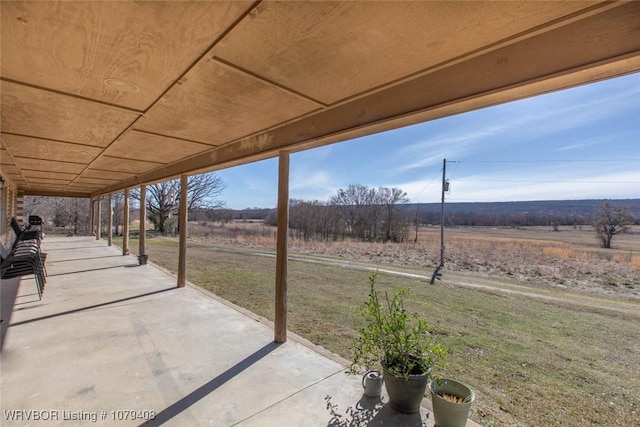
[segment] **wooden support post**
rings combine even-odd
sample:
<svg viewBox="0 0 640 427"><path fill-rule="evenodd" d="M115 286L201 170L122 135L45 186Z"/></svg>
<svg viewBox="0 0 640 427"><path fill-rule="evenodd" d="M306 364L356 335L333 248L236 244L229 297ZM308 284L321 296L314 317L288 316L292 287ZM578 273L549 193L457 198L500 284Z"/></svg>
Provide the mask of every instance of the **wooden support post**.
<svg viewBox="0 0 640 427"><path fill-rule="evenodd" d="M95 235L95 203L93 198L90 198L90 228L89 232L91 235Z"/></svg>
<svg viewBox="0 0 640 427"><path fill-rule="evenodd" d="M289 152L280 152L279 157L278 192L277 219L276 274L275 299L275 320L274 324L275 342L282 343L287 341L287 277L288 255L288 231L289 209Z"/></svg>
<svg viewBox="0 0 640 427"><path fill-rule="evenodd" d="M96 224L97 222L96 231L96 240L100 240L101 236L101 197L97 197L96 217Z"/></svg>
<svg viewBox="0 0 640 427"><path fill-rule="evenodd" d="M25 222L24 211L24 193L20 191L18 191L14 199L15 201L15 215L16 219L20 224L25 225L26 221Z"/></svg>
<svg viewBox="0 0 640 427"><path fill-rule="evenodd" d="M187 175L182 175L180 182L180 195L179 218L179 249L178 274L177 287L184 287L186 284L186 267L187 247L186 238L187 240L188 206L188 179Z"/></svg>
<svg viewBox="0 0 640 427"><path fill-rule="evenodd" d="M123 255L129 255L130 251L129 250L129 221L130 223L129 212L130 210L129 205L130 193L129 189L125 189L124 192L123 215L123 233L122 231L123 238L122 245Z"/></svg>
<svg viewBox="0 0 640 427"><path fill-rule="evenodd" d="M107 198L108 208L107 206L108 219L107 224L108 222L108 232L107 234L108 246L112 246L113 234L113 218L112 197L111 193L109 193Z"/></svg>
<svg viewBox="0 0 640 427"><path fill-rule="evenodd" d="M140 185L140 206L139 210L140 214L139 242L139 255L146 255L146 192L146 185Z"/></svg>

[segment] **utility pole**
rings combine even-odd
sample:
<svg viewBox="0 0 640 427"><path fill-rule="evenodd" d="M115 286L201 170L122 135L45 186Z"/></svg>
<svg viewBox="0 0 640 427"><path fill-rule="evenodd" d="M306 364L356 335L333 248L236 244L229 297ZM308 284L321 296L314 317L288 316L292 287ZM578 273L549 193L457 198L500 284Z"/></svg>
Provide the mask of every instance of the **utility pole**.
<svg viewBox="0 0 640 427"><path fill-rule="evenodd" d="M430 284L434 284L435 280L441 278L440 270L444 265L444 253L445 249L444 236L444 230L445 212L444 208L445 198L445 193L449 188L449 183L446 179L446 159L443 159L442 178L441 201L441 214L440 235L441 239L440 254L440 262L433 274L431 279Z"/></svg>

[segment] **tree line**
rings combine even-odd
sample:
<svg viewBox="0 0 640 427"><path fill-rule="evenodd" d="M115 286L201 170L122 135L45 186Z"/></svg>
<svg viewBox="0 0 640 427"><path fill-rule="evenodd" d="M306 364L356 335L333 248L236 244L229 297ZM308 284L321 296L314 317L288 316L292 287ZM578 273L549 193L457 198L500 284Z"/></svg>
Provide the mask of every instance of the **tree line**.
<svg viewBox="0 0 640 427"><path fill-rule="evenodd" d="M411 217L402 206L409 200L405 192L396 188L381 187L375 188L360 184L351 184L345 189L340 189L327 201L312 200L314 201L290 200L289 226L294 236L302 239L335 240L350 238L362 241L402 242L408 240L411 223ZM265 219L266 225L277 225L277 210L272 210Z"/></svg>
<svg viewBox="0 0 640 427"><path fill-rule="evenodd" d="M307 240L339 240L350 238L362 241L403 242L412 240L417 241L418 231L421 226L440 225L442 216L439 212L428 211L417 204L408 204L408 197L402 189L384 187L374 188L359 184L353 184L345 189L339 189L336 194L326 201L316 201L290 200L289 227L293 236ZM590 214L526 213L484 212L462 211L448 212L445 216L445 227L466 226L501 226L506 227L549 226L557 232L560 226L590 226L595 230L602 247L610 249L613 236L628 231L631 225L640 223L640 217L633 215L628 207L612 205L605 201ZM277 210L271 210L264 219L267 225L277 225Z"/></svg>
<svg viewBox="0 0 640 427"><path fill-rule="evenodd" d="M360 184L352 184L344 189L340 189L326 201L313 200L309 201L295 199L290 201L289 226L292 236L307 240L342 240L347 238L362 241L396 242L417 241L418 231L421 226L440 225L441 214L420 204L409 204L407 194L399 188L380 187L376 188ZM455 209L445 214L445 226L505 226L509 227L540 226L550 226L557 231L559 226L593 226L603 247L610 247L613 236L627 231L632 224L640 224L640 216L634 216L628 207L612 205L605 201L591 214L528 213L492 212ZM189 220L205 221L262 220L268 225L277 225L277 211L273 209L254 208L237 211L224 208L225 202L217 198L225 188L225 183L215 174L209 173L190 177L188 181ZM65 231L71 234L89 233L89 203L81 199L42 197L25 197L25 215L40 215L45 223L58 227L65 227ZM147 186L147 217L160 234L173 234L177 229L177 215L180 203L180 189L178 179ZM119 234L119 226L123 221L123 193L114 193L112 197L115 233ZM132 199L139 200L139 191L132 191ZM107 215L103 215L103 225Z"/></svg>

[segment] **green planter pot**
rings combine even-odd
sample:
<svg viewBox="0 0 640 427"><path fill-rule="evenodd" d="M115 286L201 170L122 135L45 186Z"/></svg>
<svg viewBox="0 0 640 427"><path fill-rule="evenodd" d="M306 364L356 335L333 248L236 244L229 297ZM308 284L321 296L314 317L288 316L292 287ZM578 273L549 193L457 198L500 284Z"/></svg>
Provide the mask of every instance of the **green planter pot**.
<svg viewBox="0 0 640 427"><path fill-rule="evenodd" d="M405 413L414 413L420 411L420 405L424 396L429 379L430 372L416 375L409 375L408 380L394 375L388 371L384 362L382 363L384 382L389 398L390 404L395 410Z"/></svg>
<svg viewBox="0 0 640 427"><path fill-rule="evenodd" d="M439 384L433 381L429 384L431 392L435 424L437 427L465 427L468 419L471 406L475 399L475 395L472 390L463 384L453 380L447 379L442 379ZM440 396L441 393L451 394L463 399L463 403L455 403L447 400Z"/></svg>

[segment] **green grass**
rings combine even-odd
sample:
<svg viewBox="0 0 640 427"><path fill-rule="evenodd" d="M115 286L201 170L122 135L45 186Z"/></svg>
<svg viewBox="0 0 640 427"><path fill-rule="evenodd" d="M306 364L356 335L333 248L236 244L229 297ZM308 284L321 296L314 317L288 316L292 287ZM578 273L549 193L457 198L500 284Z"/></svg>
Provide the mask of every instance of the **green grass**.
<svg viewBox="0 0 640 427"><path fill-rule="evenodd" d="M587 307L567 302L557 302L487 290L458 287L444 279L432 287L423 281L381 274L378 281L381 289L395 289L404 285L410 289L409 308L418 311L427 319L431 329L450 349L449 366L439 375L452 377L468 384L478 394L471 418L483 425L579 426L590 425L630 426L640 424L640 318L633 314ZM358 308L367 297L369 272L298 261L289 261L288 289L289 329L347 359L351 359L351 342L360 323ZM216 248L203 244L195 244L188 247L187 276L188 280L260 315L273 320L274 304L275 260L241 247ZM177 268L177 242L172 239L157 238L148 240L150 260L174 272ZM131 248L137 250L137 241L132 239Z"/></svg>

